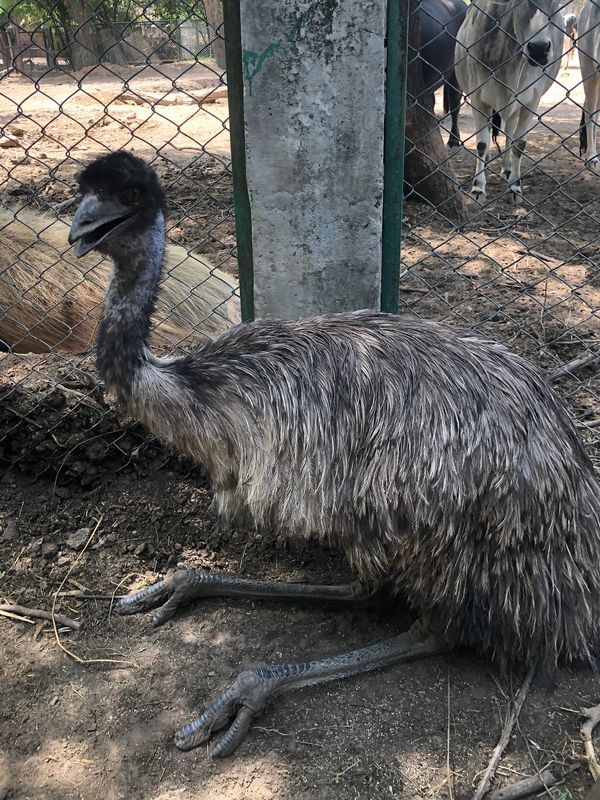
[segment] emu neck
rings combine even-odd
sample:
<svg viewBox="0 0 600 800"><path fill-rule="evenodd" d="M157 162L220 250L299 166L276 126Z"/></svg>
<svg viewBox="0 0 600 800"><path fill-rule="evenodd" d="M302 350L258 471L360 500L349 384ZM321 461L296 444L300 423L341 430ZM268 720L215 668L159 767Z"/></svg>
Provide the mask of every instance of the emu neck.
<svg viewBox="0 0 600 800"><path fill-rule="evenodd" d="M160 276L164 250L164 219L160 212L151 227L142 234L133 234L113 248L114 275L106 296L104 311L97 335L97 365L105 384L123 400L127 400L131 395L136 376L147 364L149 355L147 344L150 327L150 319L154 308L157 286Z"/></svg>

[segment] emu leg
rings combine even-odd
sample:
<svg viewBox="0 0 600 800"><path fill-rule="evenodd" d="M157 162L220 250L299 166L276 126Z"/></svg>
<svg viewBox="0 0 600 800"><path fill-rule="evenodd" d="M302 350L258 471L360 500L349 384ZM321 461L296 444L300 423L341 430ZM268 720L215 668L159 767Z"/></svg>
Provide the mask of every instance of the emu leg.
<svg viewBox="0 0 600 800"><path fill-rule="evenodd" d="M420 622L415 622L408 632L373 645L336 656L302 663L265 666L248 669L240 673L232 685L209 705L200 717L176 732L175 743L180 749L189 750L207 741L214 732L229 725L227 732L223 735L212 750L212 757L224 757L230 755L243 741L250 727L253 717L263 711L273 698L286 691L370 671L396 663L410 661L446 652L450 649L446 642L426 629Z"/></svg>
<svg viewBox="0 0 600 800"><path fill-rule="evenodd" d="M178 570L167 575L165 579L119 600L115 608L120 614L127 615L145 611L160 605L153 618L152 623L156 628L172 617L180 604L202 597L236 597L258 599L276 599L290 601L306 601L327 602L360 608L384 605L385 593L377 591L370 592L358 583L334 586L248 580L201 571Z"/></svg>

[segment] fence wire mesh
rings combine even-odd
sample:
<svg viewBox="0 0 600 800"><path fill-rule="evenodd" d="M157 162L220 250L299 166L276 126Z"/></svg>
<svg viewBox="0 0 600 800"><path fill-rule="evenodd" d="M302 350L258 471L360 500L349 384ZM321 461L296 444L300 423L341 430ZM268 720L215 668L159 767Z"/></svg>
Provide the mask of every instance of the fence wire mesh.
<svg viewBox="0 0 600 800"><path fill-rule="evenodd" d="M0 466L6 480L54 474L58 490L72 479L89 486L108 471L157 469L171 458L136 425L120 425L97 384L90 353L109 268L100 258L75 259L67 243L68 223L76 203L74 178L80 166L101 153L124 146L155 165L169 196L169 249L152 344L162 350L181 349L239 320L226 89L221 22L214 19L214 3L110 4L104 1L66 2L16 3L0 24L0 49L5 67L0 78L0 330L2 370L0 430ZM459 1L449 19L439 21L440 2L426 0L412 9L406 175L409 202L405 206L400 311L462 325L506 344L535 362L564 396L594 454L599 452L599 359L598 173L592 145L580 156L580 118L586 98L579 60L599 52L592 32L577 48L565 29L569 13L580 15L581 4L556 0L518 0L502 5L479 0L483 15L465 43L463 19L476 12ZM479 88L495 85L496 127L528 145L507 161L484 132L478 131L469 114ZM451 117L443 111L443 78L450 110L457 107L458 75L471 74L470 100L461 106L454 135L463 145L447 149ZM553 42L547 64L531 69L514 93L502 94L528 62L528 45L542 39ZM471 191L479 153L488 159L487 194ZM509 119L512 106L531 110L531 121L515 135ZM471 70L454 69L457 40L468 48L460 57ZM515 157L521 162L521 185L515 186ZM503 166L514 170L508 181L499 174ZM518 11L525 11L526 23L514 23ZM596 72L584 82L590 87L597 78Z"/></svg>
<svg viewBox="0 0 600 800"><path fill-rule="evenodd" d="M516 0L506 3L438 3L425 0L411 12L419 24L411 26L412 43L421 42L420 52L411 51L413 73L408 68L413 107L409 112L406 170L413 199L425 201L405 204L400 311L458 324L502 342L534 362L564 396L594 457L600 456L600 396L598 311L600 307L599 225L600 205L594 117L589 124L587 152L580 141L582 111L597 112L600 81L600 7L591 0L565 3L561 0ZM467 95L453 126L451 92L456 85ZM511 155L506 154L505 136L515 144ZM481 170L485 159L487 178L484 194ZM498 144L491 138L489 120L496 129Z"/></svg>
<svg viewBox="0 0 600 800"><path fill-rule="evenodd" d="M166 188L169 205L167 255L152 338L154 346L165 352L183 348L222 331L239 320L226 83L222 59L222 22L210 28L202 3L145 4L94 2L15 3L0 24L0 47L5 65L0 80L0 341L2 368L0 431L0 468L10 482L19 476L59 475L57 486L75 479L85 486L118 469L156 469L170 459L135 423L121 425L97 385L90 353L110 266L99 256L77 260L67 242L70 218L77 204L75 177L81 166L100 154L123 147L152 162ZM165 11L178 15L165 21Z"/></svg>

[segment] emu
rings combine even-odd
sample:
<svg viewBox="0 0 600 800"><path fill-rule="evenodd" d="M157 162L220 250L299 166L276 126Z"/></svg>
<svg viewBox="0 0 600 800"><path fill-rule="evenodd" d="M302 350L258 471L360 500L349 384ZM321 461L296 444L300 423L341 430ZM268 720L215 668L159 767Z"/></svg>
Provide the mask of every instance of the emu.
<svg viewBox="0 0 600 800"><path fill-rule="evenodd" d="M562 17L559 13L562 0L474 0L468 8L465 19L458 33L455 54L455 70L460 85L469 99L475 128L477 155L477 164L470 196L480 203L486 202L486 170L490 149L490 124L498 114L504 121L506 144L501 173L508 183L510 198L515 202L522 200L521 163L529 133L541 99L559 74L564 34Z"/></svg>
<svg viewBox="0 0 600 800"><path fill-rule="evenodd" d="M580 155L584 156L587 167L597 173L600 169L597 151L597 139L598 113L600 109L600 6L592 0L588 0L580 14L579 23L579 35L577 41L577 47L584 90L584 99L580 125Z"/></svg>
<svg viewBox="0 0 600 800"><path fill-rule="evenodd" d="M92 347L111 268L109 259L92 254L78 263L68 244L69 225L63 220L27 209L0 209L0 341L12 352L47 352L51 350L72 353L86 352ZM194 256L178 245L167 245L154 322L153 345L172 348L183 340L197 342L220 334L239 321L239 304L234 295L237 285L234 279L209 263L205 256Z"/></svg>
<svg viewBox="0 0 600 800"><path fill-rule="evenodd" d="M332 314L295 321L265 319L238 326L181 358L157 358L146 345L163 252L165 198L154 171L137 157L121 151L97 159L79 177L82 199L68 236L80 257L94 248L115 261L97 337L97 365L104 382L130 414L142 420L154 434L205 465L211 477L217 512L231 520L248 513L257 526L330 541L342 550L357 574L357 582L346 586L315 586L264 582L183 570L118 602L119 612L130 615L159 605L152 623L162 625L183 601L204 596L241 596L369 604L383 589L406 597L420 619L408 630L388 640L330 658L298 664L271 665L245 670L199 717L176 733L176 745L185 750L207 741L214 731L230 726L212 751L214 756L230 755L245 737L253 719L279 692L444 652L458 643L475 648L510 670L539 663L551 671L559 661L595 663L600 609L600 492L593 468L564 405L533 367L501 345L438 323L368 311Z"/></svg>

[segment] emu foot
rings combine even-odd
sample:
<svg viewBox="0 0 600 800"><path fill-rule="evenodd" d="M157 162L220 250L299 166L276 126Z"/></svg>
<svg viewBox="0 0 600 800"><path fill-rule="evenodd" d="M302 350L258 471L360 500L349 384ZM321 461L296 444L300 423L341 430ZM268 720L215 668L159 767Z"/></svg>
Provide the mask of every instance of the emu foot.
<svg viewBox="0 0 600 800"><path fill-rule="evenodd" d="M194 599L212 597L233 597L274 600L321 602L355 608L388 607L394 602L393 598L382 589L365 587L358 583L335 586L249 580L227 575L220 575L205 571L178 570L167 574L164 580L121 599L116 606L118 613L125 615L137 613L159 606L152 620L153 626L159 626L171 618L180 605Z"/></svg>
<svg viewBox="0 0 600 800"><path fill-rule="evenodd" d="M170 573L163 580L132 594L120 599L116 606L117 612L122 615L130 615L146 611L159 606L152 619L152 625L156 627L160 626L174 615L179 605L197 597L210 595L209 584L210 572L178 570Z"/></svg>
<svg viewBox="0 0 600 800"><path fill-rule="evenodd" d="M263 667L249 669L240 673L232 685L209 705L201 716L194 721L186 725L175 734L175 744L179 749L190 750L208 741L213 733L229 725L228 729L211 750L212 757L217 758L229 756L233 753L246 737L254 716L262 712L271 701L276 692L278 672L283 673L284 667Z"/></svg>
<svg viewBox="0 0 600 800"><path fill-rule="evenodd" d="M410 661L448 651L448 644L417 621L409 630L397 636L361 649L314 661L258 667L243 671L229 688L212 702L198 719L179 730L175 737L175 744L181 749L188 750L206 742L214 732L229 725L228 729L212 750L213 757L229 756L243 741L255 716L264 710L274 697L284 691L347 677L398 663Z"/></svg>

